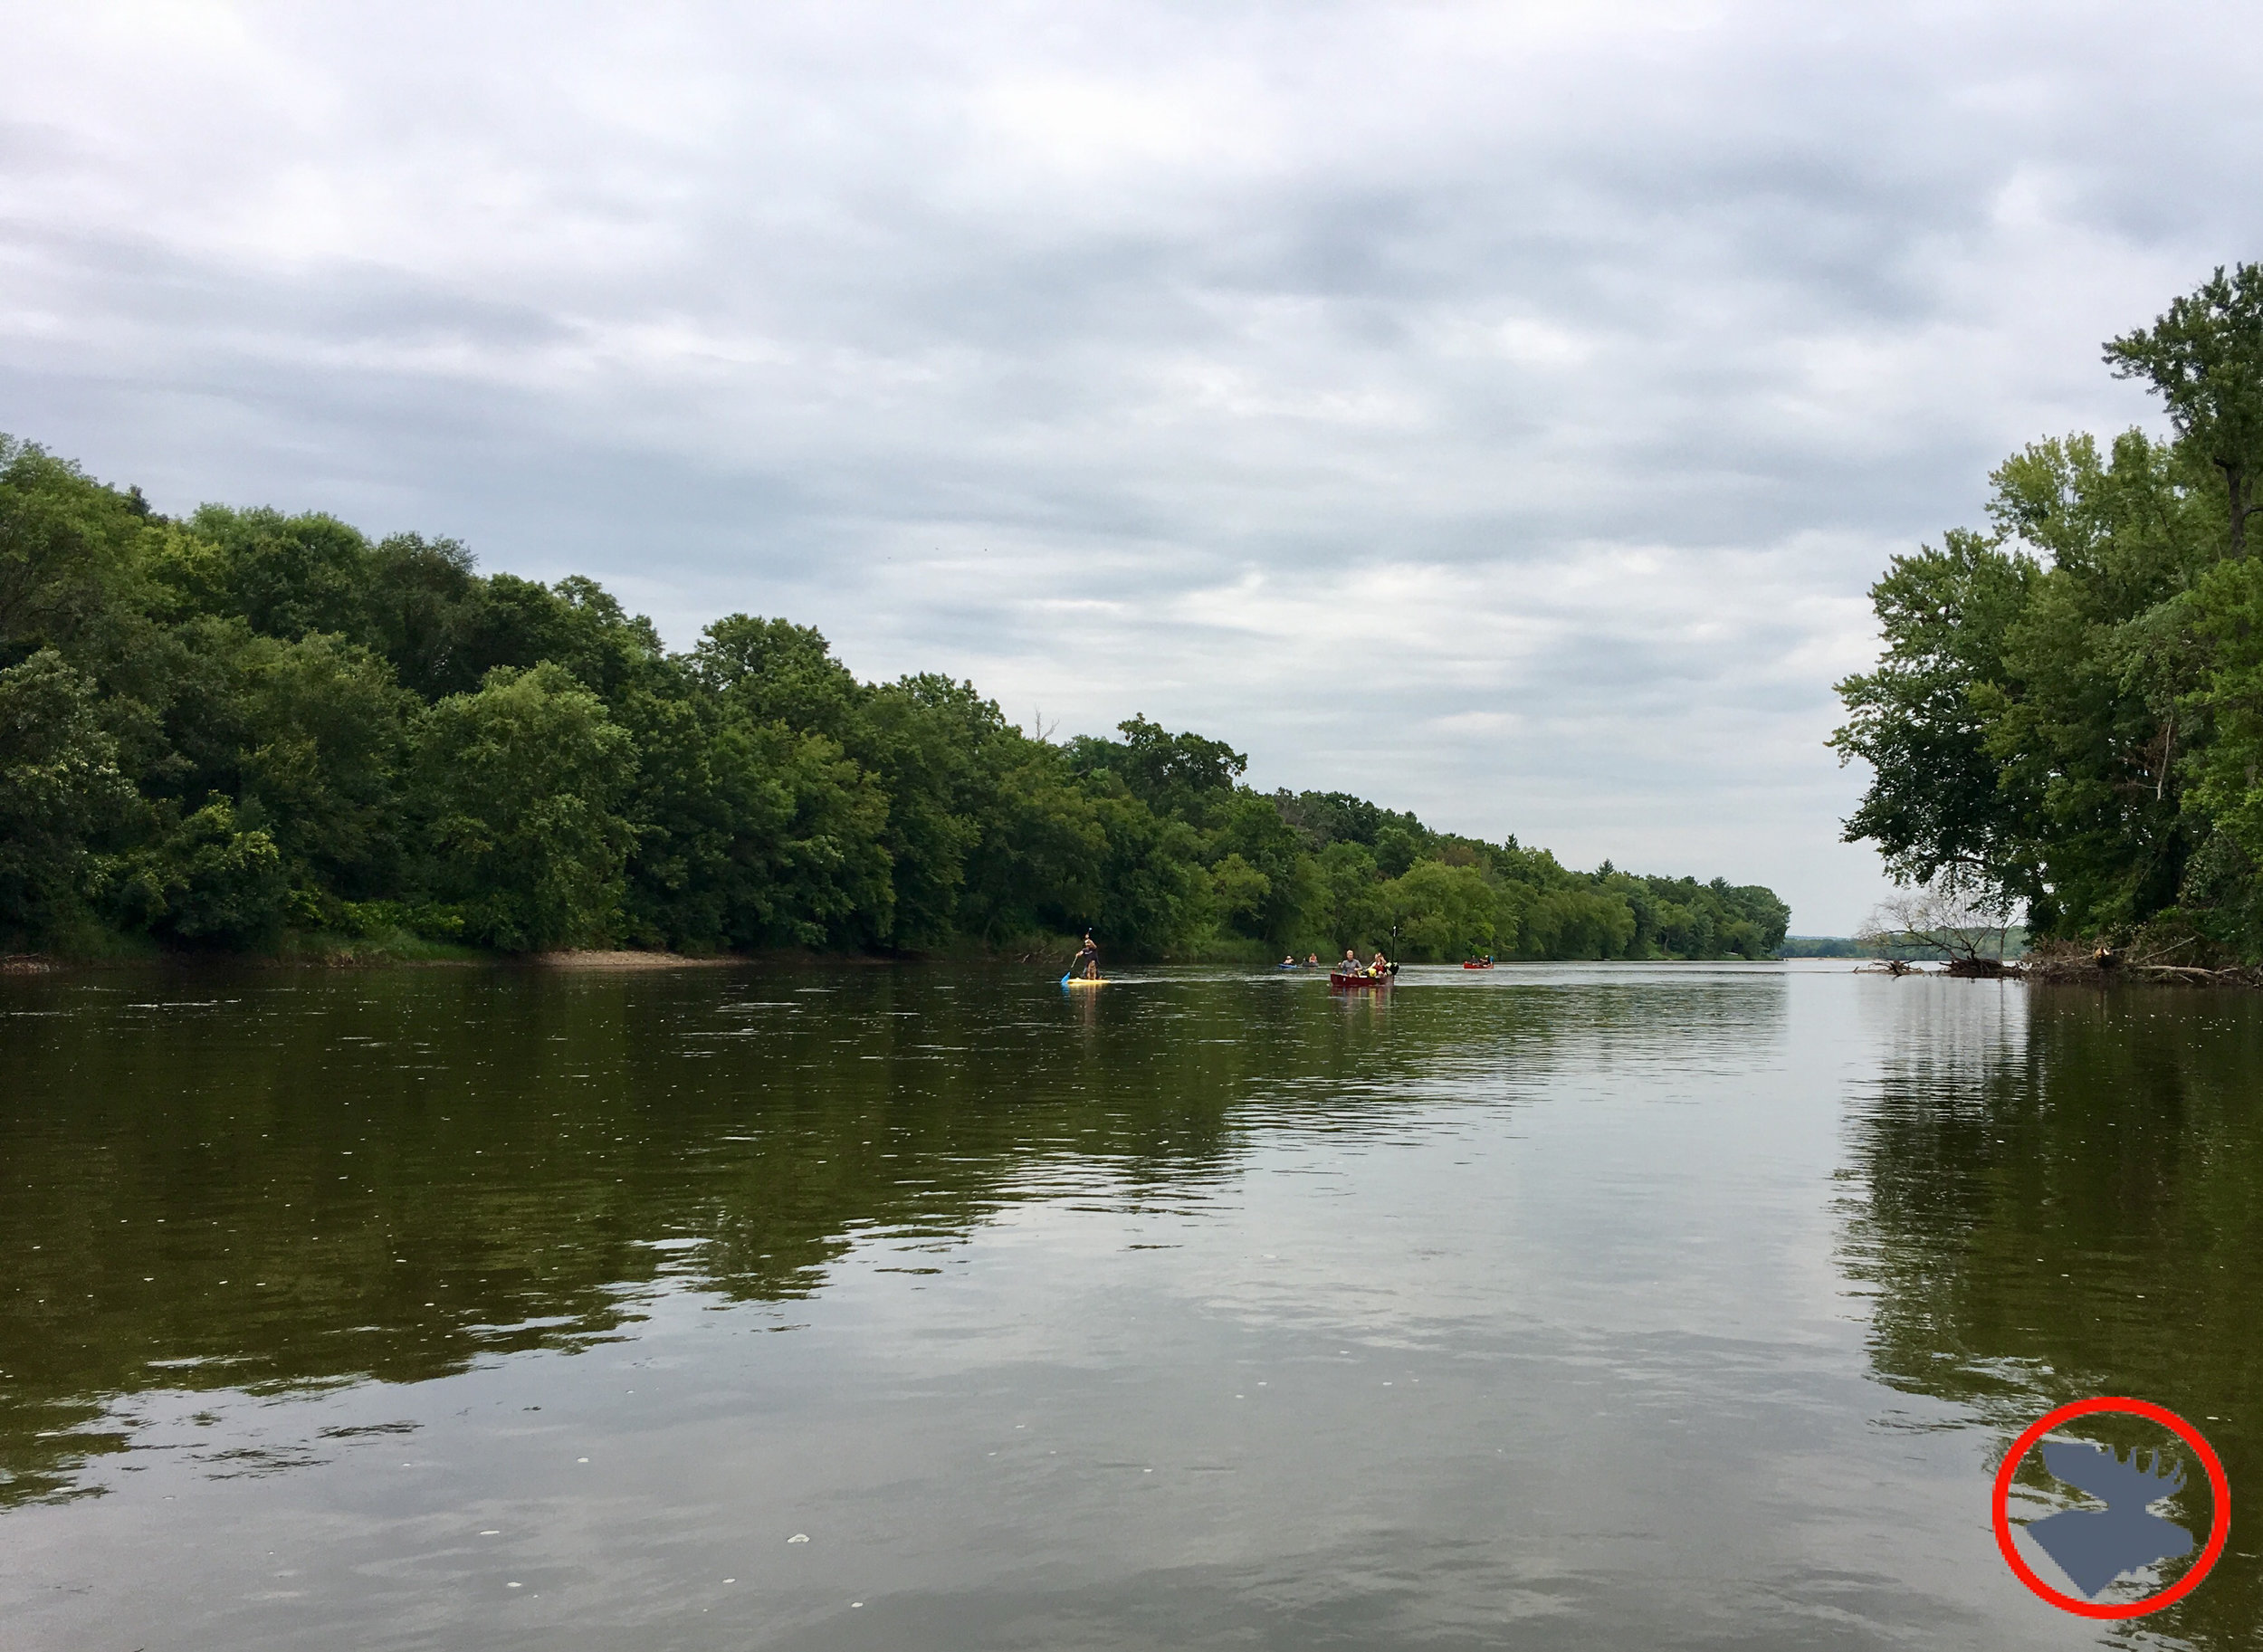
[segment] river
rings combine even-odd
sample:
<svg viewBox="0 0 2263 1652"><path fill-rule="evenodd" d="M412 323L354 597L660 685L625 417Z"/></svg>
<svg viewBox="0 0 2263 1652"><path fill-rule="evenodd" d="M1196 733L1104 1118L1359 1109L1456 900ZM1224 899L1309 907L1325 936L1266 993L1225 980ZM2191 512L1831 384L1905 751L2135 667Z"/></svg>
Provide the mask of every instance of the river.
<svg viewBox="0 0 2263 1652"><path fill-rule="evenodd" d="M2256 1646L2263 1617L2254 1514L2191 1597L2133 1628L2082 1620L2036 1599L1997 1554L1989 1510L1992 1466L2021 1427L2065 1399L2134 1394L2188 1417L2249 1485L2263 1412L2263 998L2224 992L2081 989L1857 975L1839 964L1412 968L1388 996L1334 997L1313 976L1161 969L1073 996L1033 970L807 963L606 974L501 969L97 970L0 980L0 1639L10 1648L1685 1647ZM2212 1504L2199 1478L2166 1508L2204 1534ZM2015 1514L2066 1505L2030 1465Z"/></svg>

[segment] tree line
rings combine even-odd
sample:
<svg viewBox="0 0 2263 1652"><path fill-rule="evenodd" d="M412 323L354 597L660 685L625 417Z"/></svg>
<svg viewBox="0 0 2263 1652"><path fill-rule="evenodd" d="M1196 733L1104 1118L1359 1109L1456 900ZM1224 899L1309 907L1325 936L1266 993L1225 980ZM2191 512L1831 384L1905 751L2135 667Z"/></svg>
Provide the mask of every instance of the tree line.
<svg viewBox="0 0 2263 1652"><path fill-rule="evenodd" d="M1246 759L1222 742L1132 717L1108 737L1032 738L968 683L931 673L861 683L809 626L734 614L678 654L594 581L482 574L462 544L407 533L375 540L332 516L211 506L172 519L35 445L0 436L0 947L92 955L143 949L394 950L458 946L509 951L618 944L699 953L794 947L896 953L1024 948L1092 927L1118 956L1235 958L1388 945L1408 959L1769 957L1789 914L1768 889L1562 867L1546 851L1434 832L1416 818L1341 793L1258 793L1242 781Z"/></svg>
<svg viewBox="0 0 2263 1652"><path fill-rule="evenodd" d="M1845 835L1876 844L1894 876L2000 921L2021 911L2037 938L2147 942L2153 950L2263 959L2263 568L2248 550L2263 460L2263 265L2241 264L2175 300L2155 322L2105 344L2107 367L2159 395L2171 427L2165 440L2134 428L2105 441L2083 433L2033 443L1994 471L1984 525L1949 531L1939 545L1895 558L1871 594L1885 641L1879 666L1838 685L1848 716L1831 743L1876 771Z"/></svg>

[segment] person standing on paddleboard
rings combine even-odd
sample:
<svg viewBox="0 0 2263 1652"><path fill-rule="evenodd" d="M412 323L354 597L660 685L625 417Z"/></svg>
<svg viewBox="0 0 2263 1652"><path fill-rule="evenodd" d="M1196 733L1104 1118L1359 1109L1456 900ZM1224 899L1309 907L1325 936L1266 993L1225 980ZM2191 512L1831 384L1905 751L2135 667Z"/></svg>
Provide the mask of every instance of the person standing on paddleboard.
<svg viewBox="0 0 2263 1652"><path fill-rule="evenodd" d="M1098 979L1099 951L1089 930L1084 937L1083 944L1071 968L1072 975L1081 974L1084 979Z"/></svg>

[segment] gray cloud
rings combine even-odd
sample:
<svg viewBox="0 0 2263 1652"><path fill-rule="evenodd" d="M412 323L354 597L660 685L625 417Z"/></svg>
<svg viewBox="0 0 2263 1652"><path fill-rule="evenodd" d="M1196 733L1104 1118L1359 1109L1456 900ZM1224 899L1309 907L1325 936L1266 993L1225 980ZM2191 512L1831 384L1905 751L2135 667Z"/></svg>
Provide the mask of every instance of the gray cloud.
<svg viewBox="0 0 2263 1652"><path fill-rule="evenodd" d="M1869 657L1866 587L1889 554L1976 514L1990 465L2036 435L2151 416L2096 364L2097 343L2255 243L2251 110L2230 8L1342 5L1015 6L20 8L0 89L0 421L177 509L207 498L267 501L465 538L492 568L601 575L682 642L721 611L783 612L821 625L864 673L934 668L973 677L1017 716L1100 729L1137 710L1233 740L1262 781L1363 790L1453 827L1552 845L1567 857L1772 883L1808 930L1845 930L1874 898L1871 857L1833 841L1861 780L1832 764L1830 681Z"/></svg>

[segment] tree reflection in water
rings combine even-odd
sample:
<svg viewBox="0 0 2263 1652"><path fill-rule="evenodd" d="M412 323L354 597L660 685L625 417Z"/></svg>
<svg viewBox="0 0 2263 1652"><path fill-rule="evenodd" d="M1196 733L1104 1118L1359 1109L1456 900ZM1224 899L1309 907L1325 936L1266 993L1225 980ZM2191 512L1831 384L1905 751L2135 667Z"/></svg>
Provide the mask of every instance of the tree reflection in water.
<svg viewBox="0 0 2263 1652"><path fill-rule="evenodd" d="M1086 1180L1177 1198L1226 1173L1237 1149L1227 1108L1286 1072L1323 1082L1367 1043L1356 1021L1294 1015L1280 992L1179 1000L1094 1021L1094 1005L1065 1018L1050 987L1001 972L836 968L575 978L503 970L114 975L8 983L9 1106L0 1113L0 1252L12 1259L0 1320L0 1506L73 1494L89 1456L121 1448L134 1431L137 1396L221 1389L278 1390L364 1380L415 1383L519 1349L575 1347L619 1334L660 1289L696 1287L738 1302L787 1302L813 1291L852 1242L882 1235L932 1267L999 1204Z"/></svg>
<svg viewBox="0 0 2263 1652"><path fill-rule="evenodd" d="M1893 1021L1876 1092L1850 1113L1855 1192L1845 1204L1843 1266L1873 1290L1871 1352L1878 1376L1899 1389L1959 1401L2010 1437L2046 1409L2094 1394L2134 1396L2163 1404L2198 1424L2217 1448L2236 1488L2257 1460L2252 1426L2263 1410L2263 1332L2256 1307L2263 1241L2263 1005L2253 995L2153 988L2116 991L1921 979L1870 1000ZM2234 1552L2195 1595L2145 1623L2204 1647L2252 1646L2263 1614L2263 1578L2250 1554ZM2212 1514L2204 1477L2196 1472L2169 1509L2198 1536ZM2133 1419L2100 1418L2090 1437L2121 1447L2159 1445L2159 1433ZM2020 1481L2041 1491L2054 1485L2032 1453Z"/></svg>

